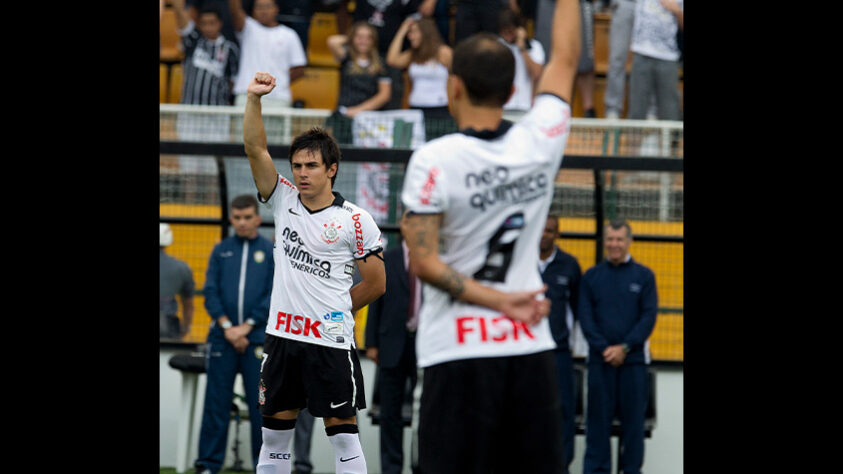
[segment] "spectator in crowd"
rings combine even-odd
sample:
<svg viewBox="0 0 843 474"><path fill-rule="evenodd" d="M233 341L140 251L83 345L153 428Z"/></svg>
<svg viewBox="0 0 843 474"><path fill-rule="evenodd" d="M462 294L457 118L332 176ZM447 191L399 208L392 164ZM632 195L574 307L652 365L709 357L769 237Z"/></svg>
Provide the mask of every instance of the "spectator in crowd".
<svg viewBox="0 0 843 474"><path fill-rule="evenodd" d="M627 76L626 68L629 55L634 21L636 0L612 0L609 8L611 12L611 20L609 34L609 51L607 77L604 97L605 117L612 119L617 119L623 117ZM655 98L651 95L648 106L647 117L656 117Z"/></svg>
<svg viewBox="0 0 843 474"><path fill-rule="evenodd" d="M625 220L615 220L606 225L604 235L606 259L585 272L581 281L578 317L589 347L587 361L588 387L587 394L586 449L583 466L585 474L600 472L611 472L610 438L613 419L617 416L621 422L622 446L619 461L622 472L632 474L640 474L644 453L644 427L648 390L648 377L649 349L647 341L655 325L657 312L657 293L654 273L647 267L633 260L629 252L633 237L631 228Z"/></svg>
<svg viewBox="0 0 843 474"><path fill-rule="evenodd" d="M621 117L623 112L626 82L626 67L629 53L635 10L636 0L612 0L610 7L611 11L611 19L609 33L609 51L607 77L604 99L605 114L606 118L616 119Z"/></svg>
<svg viewBox="0 0 843 474"><path fill-rule="evenodd" d="M297 34L304 50L307 51L307 47L310 23L313 12L313 0L273 0L278 8L278 13L276 17L279 23L283 24L294 30ZM234 31L233 22L227 4L228 0L188 0L188 2L201 4L204 3L214 3L221 4L225 11L223 16L224 26L224 32L227 37L234 37ZM254 6L255 0L241 0L241 5L245 11L251 12Z"/></svg>
<svg viewBox="0 0 843 474"><path fill-rule="evenodd" d="M238 33L241 45L241 59L234 85L235 105L241 108L245 107L248 84L257 72L266 72L276 77L277 85L269 95L264 98L264 110L270 111L274 109L292 106L292 93L290 85L304 75L307 57L296 32L278 21L279 8L274 0L253 0L251 15L247 14L240 0L228 0L235 29ZM265 120L268 143L278 144L290 138L283 135L283 118L269 114ZM236 117L234 128L234 137L242 137L242 117Z"/></svg>
<svg viewBox="0 0 843 474"><path fill-rule="evenodd" d="M378 365L378 374L376 388L380 403L380 454L382 474L401 474L403 466L403 436L404 428L402 409L409 381L409 392L412 393L417 381L417 374L415 350L415 334L418 322L418 313L421 302L421 284L419 279L408 270L408 256L406 244L402 240L401 245L395 246L384 252L384 262L387 279L385 294L369 305L365 334L366 355Z"/></svg>
<svg viewBox="0 0 843 474"><path fill-rule="evenodd" d="M545 59L544 47L537 40L527 38L527 34L522 17L510 8L503 8L499 17L500 36L502 41L513 53L515 60L515 74L513 83L514 89L512 95L503 108L507 110L528 111L532 105L534 87L540 77Z"/></svg>
<svg viewBox="0 0 843 474"><path fill-rule="evenodd" d="M645 119L651 98L655 97L656 115L659 120L680 120L679 79L679 63L680 53L677 41L677 32L683 29L684 10L684 0L638 0L635 9L631 46L633 58L629 82L629 119Z"/></svg>
<svg viewBox="0 0 843 474"><path fill-rule="evenodd" d="M228 40L235 42L239 46L239 40L237 37L230 11L227 4L227 0L186 0L186 5L189 17L198 24L199 16L199 12L206 7L211 7L219 12L222 24L221 34Z"/></svg>
<svg viewBox="0 0 843 474"><path fill-rule="evenodd" d="M417 109L423 111L425 124L425 137L427 141L457 129L448 109L447 85L453 50L443 42L433 20L412 15L404 21L393 39L386 58L388 64L393 67L407 70L410 81L410 91L407 103L411 109ZM405 36L409 43L409 48L402 50Z"/></svg>
<svg viewBox="0 0 843 474"><path fill-rule="evenodd" d="M160 251L159 266L160 329L159 338L183 339L189 331L192 321L194 310L193 296L195 287L192 272L187 263L168 255L164 249L173 243L173 235L172 230L168 224L162 222L159 226ZM183 324L178 319L179 299L181 303L183 318Z"/></svg>
<svg viewBox="0 0 843 474"><path fill-rule="evenodd" d="M196 22L191 18L185 6L185 0L173 0L173 4L178 32L181 37L185 55L183 63L184 77L181 95L181 103L186 104L211 105L231 105L233 79L237 74L239 62L239 49L236 43L221 33L223 24L221 10L215 5L202 6L198 11Z"/></svg>
<svg viewBox="0 0 843 474"><path fill-rule="evenodd" d="M564 458L564 474L568 474L568 468L573 460L575 431L574 417L575 413L576 390L571 346L570 342L576 316L581 275L581 269L575 257L564 251L554 243L559 236L559 217L550 213L547 218L539 246L540 258L539 263L542 279L547 286L546 296L551 302L550 314L548 316L551 332L556 344L554 351L562 406L562 422L561 426Z"/></svg>
<svg viewBox="0 0 843 474"><path fill-rule="evenodd" d="M387 71L385 62L377 51L377 30L367 22L360 21L353 24L347 35L332 35L327 40L328 47L336 61L340 63L340 87L338 99L338 108L326 122L326 127L330 129L337 142L344 144L352 144L351 125L353 117L361 111L380 110L390 101L392 89L392 80Z"/></svg>
<svg viewBox="0 0 843 474"><path fill-rule="evenodd" d="M183 80L180 100L182 104L231 106L233 80L238 71L240 51L236 42L223 34L223 16L218 4L208 2L198 8L186 9L185 0L172 0L178 32L181 37L185 56L183 63ZM187 112L178 112L176 119L176 128L179 139L185 141L212 141L225 142L230 140L230 122L228 116ZM213 161L205 157L184 155L178 158L181 172L188 174L214 174Z"/></svg>
<svg viewBox="0 0 843 474"><path fill-rule="evenodd" d="M594 106L595 71L594 66L594 33L593 29L594 15L592 0L579 0L579 7L581 18L581 40L582 50L580 55L575 83L575 90L581 101L585 117L590 118L596 117ZM538 0L535 27L535 38L547 49L551 39L551 20L555 6L554 0Z"/></svg>
<svg viewBox="0 0 843 474"><path fill-rule="evenodd" d="M304 74L304 69L307 63L306 53L296 32L278 21L279 8L274 0L254 0L251 16L247 14L239 0L229 0L229 7L235 29L239 34L242 52L236 80L234 85L235 105L245 106L248 85L256 72L266 72L276 77L277 83L272 93L263 98L264 107L289 107L291 103L290 85Z"/></svg>
<svg viewBox="0 0 843 474"><path fill-rule="evenodd" d="M218 473L224 462L236 374L241 373L249 413L251 450L253 462L256 466L261 445L261 431L262 419L258 407L259 375L263 351L264 336L269 309L273 270L273 243L257 232L261 222L257 200L253 195L239 195L231 201L229 221L236 233L214 246L209 260L203 292L206 309L212 320L207 339L209 347L206 357L207 381L197 460L195 464L197 473Z"/></svg>
<svg viewBox="0 0 843 474"><path fill-rule="evenodd" d="M403 21L410 15L417 14L422 0L357 0L352 16L354 22L365 21L374 27L377 31L378 43L378 51L381 57L386 57L393 37L395 36ZM388 72L392 80L392 95L386 109L401 109L404 92L404 85L401 69L387 66ZM344 6L340 8L345 8L346 0L343 1Z"/></svg>

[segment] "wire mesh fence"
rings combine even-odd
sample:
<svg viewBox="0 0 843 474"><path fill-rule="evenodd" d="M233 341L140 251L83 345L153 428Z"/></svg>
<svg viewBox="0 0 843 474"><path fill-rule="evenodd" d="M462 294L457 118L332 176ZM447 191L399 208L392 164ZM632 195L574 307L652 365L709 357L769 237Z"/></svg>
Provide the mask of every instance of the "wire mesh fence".
<svg viewBox="0 0 843 474"><path fill-rule="evenodd" d="M573 119L563 165L556 177L551 211L560 216L561 237L556 243L577 258L584 272L602 258L597 221L623 217L630 222L635 238L630 252L636 260L653 269L656 275L660 307L656 327L649 341L653 360L681 361L683 357L683 210L684 184L682 171L664 170L657 166L599 166L567 167L574 157L614 158L613 165L646 158L683 159L683 126L681 122L638 121L597 119ZM399 196L407 160L381 160L373 153L372 161L344 159L351 149L386 148L408 158L410 151L436 136L457 131L453 121L425 118L411 110L360 114L337 133L337 117L328 110L298 109L263 110L269 145L281 153L272 154L277 171L292 179L288 157L282 152L294 136L314 126L327 127L345 151L333 189L370 212L383 230L387 246L397 243L397 223L402 211ZM210 322L201 294L210 251L229 231L224 219L226 206L236 195L256 193L249 163L241 148L207 148L201 153L161 154L159 180L160 214L162 222L173 222L174 243L166 252L189 263L200 293L195 300L196 311L187 341L204 342ZM235 108L162 104L160 115L160 142L242 144L242 111ZM265 225L259 231L268 238L273 239L272 214L262 205L260 213ZM358 335L365 324L365 310L358 317ZM516 122L520 115L506 114L505 118Z"/></svg>

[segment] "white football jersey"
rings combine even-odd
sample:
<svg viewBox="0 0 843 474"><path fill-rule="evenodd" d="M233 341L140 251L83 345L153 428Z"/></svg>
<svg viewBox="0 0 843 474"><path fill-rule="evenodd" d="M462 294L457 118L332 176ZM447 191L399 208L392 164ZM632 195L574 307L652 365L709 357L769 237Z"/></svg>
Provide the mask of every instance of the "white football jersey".
<svg viewBox="0 0 843 474"><path fill-rule="evenodd" d="M417 213L443 214L439 254L442 261L460 273L501 291L538 290L543 284L539 271L539 243L553 195L555 178L560 166L570 126L571 107L555 95L541 94L536 97L533 108L516 123L503 122L497 131L463 131L435 139L414 152L408 164L402 195L402 202L406 210ZM547 317L535 326L529 326L490 309L452 300L446 292L425 283L417 337L417 357L420 368L458 359L529 354L555 348Z"/></svg>
<svg viewBox="0 0 843 474"><path fill-rule="evenodd" d="M348 349L354 347L354 318L350 293L355 261L383 250L381 233L370 214L336 193L334 202L326 208L311 212L300 202L298 188L279 174L279 179L270 197L265 201L258 196L273 212L275 229L274 258L275 263L273 287L266 333L277 336L330 347Z"/></svg>

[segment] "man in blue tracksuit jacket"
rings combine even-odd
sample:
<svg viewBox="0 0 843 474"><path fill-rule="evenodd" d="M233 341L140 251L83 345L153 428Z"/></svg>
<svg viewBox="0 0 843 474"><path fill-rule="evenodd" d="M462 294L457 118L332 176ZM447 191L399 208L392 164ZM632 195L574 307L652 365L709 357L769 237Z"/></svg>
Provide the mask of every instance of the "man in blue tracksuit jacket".
<svg viewBox="0 0 843 474"><path fill-rule="evenodd" d="M261 221L256 198L251 195L241 195L232 199L230 221L235 230L235 235L224 239L214 247L209 261L204 288L205 307L212 320L207 340L209 345L206 361L207 381L197 460L195 464L197 473L209 472L215 473L221 470L224 461L234 394L234 383L237 372L242 375L250 421L250 437L252 458L256 466L262 440L262 420L258 407L258 391L265 330L268 317L274 269L273 242L257 233Z"/></svg>
<svg viewBox="0 0 843 474"><path fill-rule="evenodd" d="M605 229L606 260L587 270L581 282L578 317L589 346L587 366L588 389L587 406L586 447L583 474L611 472L611 456L610 445L611 423L616 413L621 423L622 437L619 464L625 474L639 474L644 457L644 425L648 391L647 379L648 349L646 342L655 326L657 310L657 293L654 273L648 268L634 261L628 253L633 234L627 221L612 221Z"/></svg>
<svg viewBox="0 0 843 474"><path fill-rule="evenodd" d="M569 344L569 338L576 316L581 270L576 258L557 247L554 242L559 235L559 222L557 216L549 215L539 244L540 258L540 269L543 281L547 284L546 296L551 302L551 309L548 317L552 335L557 345L554 353L556 361L562 406L562 432L564 460L565 460L563 474L568 474L568 467L573 459L575 430L574 420L576 395L571 348ZM568 326L569 312L571 328Z"/></svg>

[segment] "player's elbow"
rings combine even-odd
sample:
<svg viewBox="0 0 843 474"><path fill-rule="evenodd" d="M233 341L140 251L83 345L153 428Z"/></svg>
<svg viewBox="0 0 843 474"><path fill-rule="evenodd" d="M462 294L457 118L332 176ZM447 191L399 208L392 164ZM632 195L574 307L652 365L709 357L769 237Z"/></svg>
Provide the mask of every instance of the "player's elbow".
<svg viewBox="0 0 843 474"><path fill-rule="evenodd" d="M260 160L267 151L266 146L262 143L260 143L252 137L244 133L244 150L247 157L252 160Z"/></svg>
<svg viewBox="0 0 843 474"><path fill-rule="evenodd" d="M577 69L580 56L580 52L579 47L571 47L552 59L554 60L545 67L554 74L563 75L571 71L576 71Z"/></svg>

